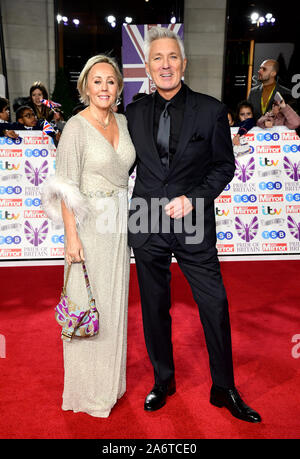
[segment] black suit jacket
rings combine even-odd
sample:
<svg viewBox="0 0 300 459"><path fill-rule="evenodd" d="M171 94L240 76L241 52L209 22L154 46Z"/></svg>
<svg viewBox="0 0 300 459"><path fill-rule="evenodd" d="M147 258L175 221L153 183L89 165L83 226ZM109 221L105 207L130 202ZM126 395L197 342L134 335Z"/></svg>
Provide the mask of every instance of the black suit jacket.
<svg viewBox="0 0 300 459"><path fill-rule="evenodd" d="M252 104L254 111L254 117L256 121L264 114L261 110L261 100L263 85L261 84L256 86L251 89L248 97L248 101ZM271 111L273 102L274 101L274 97L277 91L280 93L285 100L286 103L289 103L292 98L291 95L291 91L287 88L277 83L268 104L265 112Z"/></svg>
<svg viewBox="0 0 300 459"><path fill-rule="evenodd" d="M151 198L161 198L165 197L170 200L181 195L185 195L192 200L194 207L192 221L196 222L196 198L204 198L204 238L200 245L203 250L216 244L216 238L214 200L234 177L235 164L226 106L214 98L209 96L194 92L187 87L187 92L183 123L178 146L168 173L164 170L154 141L153 132L154 94L149 95L128 105L126 111L129 131L136 150L137 157L136 162L137 167L136 176L129 216L129 223L134 216L135 211L134 206L135 198L142 198L145 204L143 208L138 207L138 214L142 219L147 213L148 219L148 228L146 232L134 232L129 224L129 244L134 248L142 246L147 240L151 232ZM186 244L186 233L175 233L180 243L190 252L199 249L199 244Z"/></svg>

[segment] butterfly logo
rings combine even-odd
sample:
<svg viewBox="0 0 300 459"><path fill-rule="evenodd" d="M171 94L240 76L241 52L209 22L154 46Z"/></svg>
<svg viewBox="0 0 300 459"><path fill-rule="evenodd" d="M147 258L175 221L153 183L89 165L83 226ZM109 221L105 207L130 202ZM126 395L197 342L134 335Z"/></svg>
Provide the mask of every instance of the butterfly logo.
<svg viewBox="0 0 300 459"><path fill-rule="evenodd" d="M247 163L246 165L242 164L237 160L235 160L236 168L235 172L235 176L244 183L248 180L250 180L254 173L255 167L255 161L253 157L251 157Z"/></svg>
<svg viewBox="0 0 300 459"><path fill-rule="evenodd" d="M246 242L250 242L256 235L258 231L258 219L256 215L251 221L249 224L245 223L243 223L241 219L238 217L235 218L235 227L239 236Z"/></svg>
<svg viewBox="0 0 300 459"><path fill-rule="evenodd" d="M43 243L45 240L48 233L48 222L49 221L45 220L40 227L35 228L31 225L29 221L25 221L24 230L26 238L29 242L30 243L36 247Z"/></svg>
<svg viewBox="0 0 300 459"><path fill-rule="evenodd" d="M47 161L44 161L40 167L41 168L34 168L31 163L27 160L25 162L25 172L26 176L30 183L34 184L34 186L38 186L39 185L46 179L48 171L48 165Z"/></svg>
<svg viewBox="0 0 300 459"><path fill-rule="evenodd" d="M284 168L286 173L292 180L297 181L300 179L300 161L297 162L299 163L292 163L289 159L288 157L284 156Z"/></svg>
<svg viewBox="0 0 300 459"><path fill-rule="evenodd" d="M295 222L295 220L290 216L289 215L287 219L288 227L289 229L291 234L299 241L300 241L300 223Z"/></svg>

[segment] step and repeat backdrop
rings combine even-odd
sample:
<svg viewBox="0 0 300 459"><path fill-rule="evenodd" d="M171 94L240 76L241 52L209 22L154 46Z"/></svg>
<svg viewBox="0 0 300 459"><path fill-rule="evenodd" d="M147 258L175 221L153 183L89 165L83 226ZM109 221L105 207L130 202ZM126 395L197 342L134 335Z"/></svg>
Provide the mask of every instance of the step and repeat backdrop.
<svg viewBox="0 0 300 459"><path fill-rule="evenodd" d="M254 128L243 138L243 145L234 149L236 156L236 166L235 177L216 200L215 204L217 235L217 247L219 255L237 255L296 254L300 253L300 140L295 131L288 130L284 127L278 127L267 130ZM238 128L231 128L232 136L237 132Z"/></svg>
<svg viewBox="0 0 300 459"><path fill-rule="evenodd" d="M64 227L55 225L46 217L41 205L40 187L49 176L55 174L55 165L56 149L52 139L48 135L38 131L19 131L19 138L15 141L5 137L0 137L0 260L25 259L39 259L60 258L64 256Z"/></svg>
<svg viewBox="0 0 300 459"><path fill-rule="evenodd" d="M287 255L300 253L300 140L295 131L286 130L283 126L267 130L253 129L244 137L244 144L236 150L236 168L235 177L216 200L215 205L218 252L222 257L244 255L266 256L276 254ZM40 191L42 185L47 178L55 173L55 164L56 148L51 138L39 132L19 131L20 138L15 141L4 137L0 137L0 260L17 260L62 259L64 254L64 233L63 226L53 224L47 217L42 209ZM129 179L129 200L133 188L135 177L135 171ZM231 128L233 137L238 128Z"/></svg>

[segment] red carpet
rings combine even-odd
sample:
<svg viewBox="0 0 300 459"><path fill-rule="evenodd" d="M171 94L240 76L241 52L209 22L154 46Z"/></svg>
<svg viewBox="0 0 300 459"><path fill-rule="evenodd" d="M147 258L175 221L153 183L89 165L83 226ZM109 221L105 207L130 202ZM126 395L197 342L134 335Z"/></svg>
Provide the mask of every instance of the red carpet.
<svg viewBox="0 0 300 459"><path fill-rule="evenodd" d="M143 409L144 397L153 384L151 367L146 354L143 336L135 266L132 265L129 312L127 393L116 406L108 419L97 419L81 413L64 412L60 409L63 384L62 349L58 326L54 320L53 308L59 297L62 278L62 267L0 268L1 284L0 335L4 335L6 342L6 358L0 358L0 438L65 438L162 439L277 438L284 439L300 437L300 419L299 415L300 397L299 387L300 375L300 357L300 351L292 341L293 336L300 333L300 295L298 277L300 261L278 261L254 262L224 262L222 268L230 305L236 384L246 402L261 414L264 423L252 425L235 419L224 409L215 408L209 404L210 377L206 350L197 310L186 282L175 263L172 267L173 277L173 334L177 387L177 393L169 399L166 407L154 413L146 413Z"/></svg>

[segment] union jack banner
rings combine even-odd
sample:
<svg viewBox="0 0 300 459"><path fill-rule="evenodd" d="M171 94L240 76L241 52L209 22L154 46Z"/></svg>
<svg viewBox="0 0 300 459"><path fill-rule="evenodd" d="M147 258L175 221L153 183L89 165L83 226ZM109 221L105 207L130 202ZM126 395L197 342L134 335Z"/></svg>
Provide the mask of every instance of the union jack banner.
<svg viewBox="0 0 300 459"><path fill-rule="evenodd" d="M51 109L55 108L56 107L60 107L61 105L61 104L54 102L50 100L44 99L43 100L42 98L41 103L45 105Z"/></svg>
<svg viewBox="0 0 300 459"><path fill-rule="evenodd" d="M51 124L46 120L45 120L43 124L43 134L48 134L55 133L55 131Z"/></svg>
<svg viewBox="0 0 300 459"><path fill-rule="evenodd" d="M144 41L148 30L155 26L159 26L169 28L179 35L183 41L183 24L165 24L135 25L127 24L122 26L122 61L123 65L124 87L123 95L124 101L124 109L131 102L134 95L139 92L149 94L155 91L155 86L153 82L146 74L145 66Z"/></svg>

